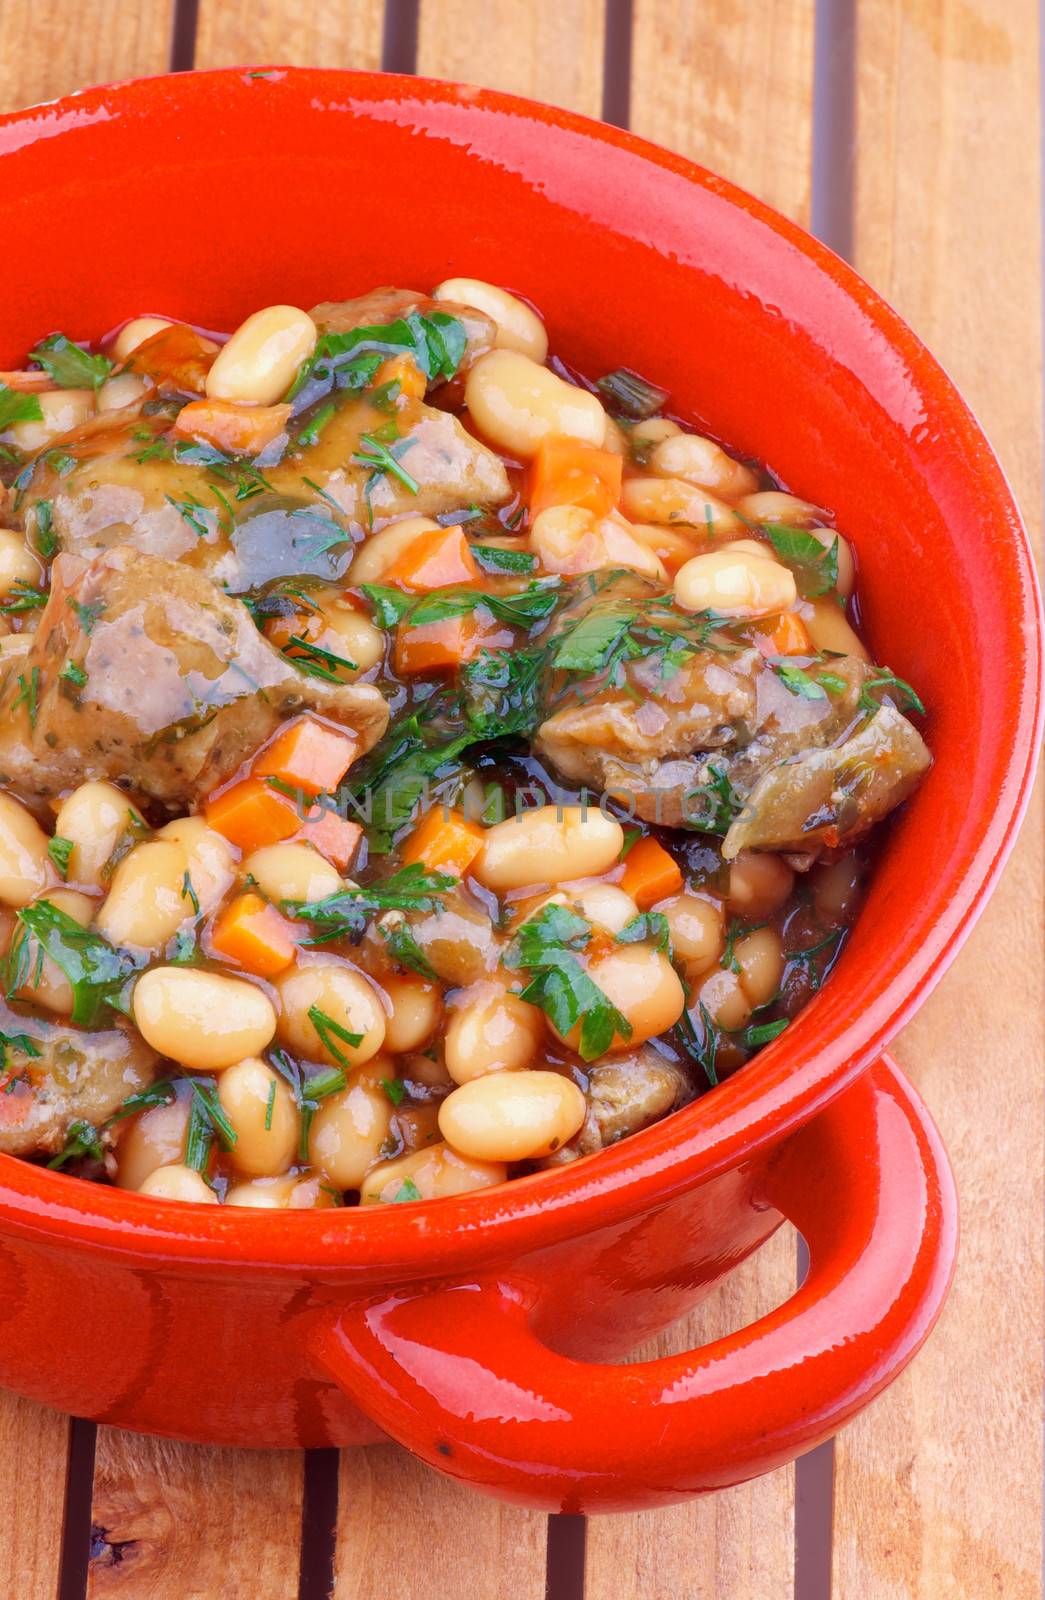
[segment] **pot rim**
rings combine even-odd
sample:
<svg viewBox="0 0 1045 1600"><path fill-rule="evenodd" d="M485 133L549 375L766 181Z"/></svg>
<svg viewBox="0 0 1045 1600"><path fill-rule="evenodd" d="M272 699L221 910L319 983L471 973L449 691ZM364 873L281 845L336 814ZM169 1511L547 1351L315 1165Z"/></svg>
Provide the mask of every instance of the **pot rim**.
<svg viewBox="0 0 1045 1600"><path fill-rule="evenodd" d="M361 106L391 105L400 115L435 103L498 113L555 129L637 157L716 195L800 254L838 290L868 337L901 357L909 382L945 421L1010 538L1021 587L1012 597L1024 644L1023 666L1011 688L1018 726L1002 792L973 852L951 868L945 911L867 1012L853 1009L847 1026L820 1042L809 1008L751 1064L712 1093L596 1157L468 1195L408 1205L279 1213L174 1204L69 1177L11 1156L0 1156L0 1222L5 1230L120 1256L149 1257L190 1268L221 1267L395 1280L411 1276L439 1276L504 1258L626 1219L757 1155L823 1107L867 1068L935 985L962 945L1001 871L1028 805L1041 732L1042 633L1034 565L1020 516L1000 465L971 411L942 367L896 313L847 263L774 209L699 165L616 127L514 95L420 77L330 69L271 66L173 74L97 87L48 103L43 127L40 106L0 116L0 153L59 131L54 119L81 114L156 94L192 98L200 81L221 80L226 94L244 93L252 73L267 72L276 93L284 83L309 86L322 101L315 109L333 108L335 86Z"/></svg>

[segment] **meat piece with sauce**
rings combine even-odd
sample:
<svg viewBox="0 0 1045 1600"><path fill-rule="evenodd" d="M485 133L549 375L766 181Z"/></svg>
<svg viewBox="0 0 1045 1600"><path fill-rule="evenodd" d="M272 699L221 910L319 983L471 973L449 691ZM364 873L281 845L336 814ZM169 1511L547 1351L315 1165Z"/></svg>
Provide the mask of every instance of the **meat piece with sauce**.
<svg viewBox="0 0 1045 1600"><path fill-rule="evenodd" d="M81 1120L96 1129L129 1098L153 1082L158 1057L135 1029L119 1021L109 1028L89 1032L29 1015L16 1014L0 1001L0 1028L8 1038L24 1036L35 1043L39 1056L27 1055L14 1044L7 1047L7 1070L13 1085L0 1094L0 1152L16 1155L52 1154L62 1149L72 1125Z"/></svg>
<svg viewBox="0 0 1045 1600"><path fill-rule="evenodd" d="M88 779L113 779L174 808L185 809L232 774L289 715L312 710L352 730L363 753L382 735L389 715L380 691L365 684L331 685L302 673L259 633L247 609L189 567L146 556L124 545L88 563L72 555L56 558L50 595L28 653L3 666L0 681L0 783L25 798L54 796Z"/></svg>
<svg viewBox="0 0 1045 1600"><path fill-rule="evenodd" d="M6 508L13 524L32 530L41 502L49 507L50 524L62 550L89 558L117 545L130 544L142 552L204 571L230 593L244 593L275 578L313 576L330 583L344 576L356 542L390 521L409 514L432 516L467 505L496 506L509 500L511 491L501 459L467 432L453 415L401 394L391 412L372 405L367 397L335 392L335 409L313 444L288 444L278 464L216 462L189 441L160 437L173 418L141 415L134 407L94 417L41 456L17 504ZM382 470L374 450L388 449L401 472Z"/></svg>

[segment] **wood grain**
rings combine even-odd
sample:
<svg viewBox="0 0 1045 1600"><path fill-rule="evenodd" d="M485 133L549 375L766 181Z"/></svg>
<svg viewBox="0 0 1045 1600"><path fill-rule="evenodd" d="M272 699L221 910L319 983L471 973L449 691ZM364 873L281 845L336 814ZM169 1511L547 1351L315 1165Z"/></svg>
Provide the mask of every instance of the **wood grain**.
<svg viewBox="0 0 1045 1600"><path fill-rule="evenodd" d="M699 5L678 5L669 0L634 0L632 126L635 131L712 168L798 220L808 223L812 172L812 96L814 0L766 0L738 5L735 0L706 0Z"/></svg>
<svg viewBox="0 0 1045 1600"><path fill-rule="evenodd" d="M93 1516L95 1531L87 1592L89 1600L233 1600L277 1600L297 1594L302 1490L302 1454L199 1448L101 1428L98 1439Z"/></svg>
<svg viewBox="0 0 1045 1600"><path fill-rule="evenodd" d="M1041 1272L1043 1000L1042 797L1040 787L1016 852L988 911L961 958L901 1041L899 1054L936 1114L955 1165L963 1209L963 1243L953 1294L934 1337L902 1380L839 1439L836 1449L835 1600L1030 1600L1041 1595ZM991 6L948 0L871 0L859 8L856 264L908 319L949 368L986 426L1039 542L1042 475L1038 12L1033 0Z"/></svg>
<svg viewBox="0 0 1045 1600"><path fill-rule="evenodd" d="M53 1600L58 1582L64 1512L69 1420L60 1414L0 1391L0 1472L11 1489L11 1511L0 1522L0 1574L17 1574L17 1600Z"/></svg>
<svg viewBox="0 0 1045 1600"><path fill-rule="evenodd" d="M381 0L358 0L338 5L295 5L286 0L201 0L198 16L196 66L213 67L241 64L285 64L374 70L380 67L383 12Z"/></svg>
<svg viewBox="0 0 1045 1600"><path fill-rule="evenodd" d="M634 130L708 164L807 224L810 203L813 42L811 3L780 0L758 7L739 7L721 0L699 7L679 7L666 0L637 0L634 25L631 123ZM757 1482L670 1510L591 1520L588 1529L585 1600L644 1600L651 1595L685 1595L688 1600L766 1600L791 1594L794 1574L794 1471L790 1467ZM786 1227L692 1316L643 1355L655 1355L695 1347L756 1319L786 1299L795 1287L795 1232Z"/></svg>
<svg viewBox="0 0 1045 1600"><path fill-rule="evenodd" d="M479 7L470 0L423 0L420 17L417 70L422 74L465 81L524 95L597 117L602 97L603 0L543 0L540 4L521 6L514 0L491 0Z"/></svg>
<svg viewBox="0 0 1045 1600"><path fill-rule="evenodd" d="M165 71L168 63L172 0L137 0L133 6L122 5L119 0L76 0L75 21L68 0L4 0L0 8L0 111L6 111L48 100L92 84Z"/></svg>
<svg viewBox="0 0 1045 1600"><path fill-rule="evenodd" d="M391 1594L414 1600L430 1595L466 1595L471 1600L543 1600L545 1585L546 1519L534 1513L499 1504L444 1479L396 1447L383 1446L341 1453L340 1508L333 1600L386 1600Z"/></svg>

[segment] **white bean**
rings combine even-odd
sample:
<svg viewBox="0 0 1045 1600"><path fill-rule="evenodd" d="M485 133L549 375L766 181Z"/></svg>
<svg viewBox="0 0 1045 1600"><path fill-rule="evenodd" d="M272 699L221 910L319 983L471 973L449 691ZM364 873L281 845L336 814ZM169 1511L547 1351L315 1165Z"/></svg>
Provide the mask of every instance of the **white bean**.
<svg viewBox="0 0 1045 1600"><path fill-rule="evenodd" d="M730 968L717 967L712 969L700 984L693 997L692 1005L702 1004L717 1025L727 1031L734 1031L744 1026L750 1018L752 1008L738 974Z"/></svg>
<svg viewBox="0 0 1045 1600"><path fill-rule="evenodd" d="M183 884L189 907L195 912L191 896L195 894L200 914L206 916L223 900L235 877L234 851L228 841L198 816L178 818L159 830L158 839L175 841L185 852L188 881Z"/></svg>
<svg viewBox="0 0 1045 1600"><path fill-rule="evenodd" d="M468 1159L443 1143L438 1143L395 1160L376 1165L367 1174L360 1191L360 1203L364 1205L446 1197L500 1184L508 1178L505 1163Z"/></svg>
<svg viewBox="0 0 1045 1600"><path fill-rule="evenodd" d="M258 848L241 863L244 876L253 878L263 894L277 905L283 900L310 902L322 899L342 889L344 885L335 868L313 847L305 843L285 843Z"/></svg>
<svg viewBox="0 0 1045 1600"><path fill-rule="evenodd" d="M820 509L811 503L781 491L761 491L744 496L738 503L737 508L748 521L775 523L793 526L804 526L810 521L823 515Z"/></svg>
<svg viewBox="0 0 1045 1600"><path fill-rule="evenodd" d="M591 978L630 1025L631 1033L627 1038L616 1035L612 1048L638 1044L663 1032L677 1021L685 1007L685 993L677 973L666 955L647 943L624 946L592 959L589 968ZM579 1023L564 1042L576 1048L580 1033Z"/></svg>
<svg viewBox="0 0 1045 1600"><path fill-rule="evenodd" d="M384 1047L395 1055L420 1050L434 1034L442 1015L442 1003L440 991L436 986L420 978L395 976L382 979L381 986L391 1010L386 1019Z"/></svg>
<svg viewBox="0 0 1045 1600"><path fill-rule="evenodd" d="M172 840L157 839L136 845L119 863L112 874L109 890L95 920L99 931L114 944L133 946L156 953L163 949L186 918L193 915L192 903L186 891L185 875L188 869L188 857L183 847Z"/></svg>
<svg viewBox="0 0 1045 1600"><path fill-rule="evenodd" d="M31 813L14 798L0 791L0 904L16 908L24 906L39 895L55 877L48 854L48 838Z"/></svg>
<svg viewBox="0 0 1045 1600"><path fill-rule="evenodd" d="M212 399L270 405L282 399L292 384L302 363L313 353L317 339L317 329L310 316L298 308L286 305L274 305L255 312L242 323L219 352L207 375L206 394Z"/></svg>
<svg viewBox="0 0 1045 1600"><path fill-rule="evenodd" d="M852 656L864 661L870 661L871 657L867 648L851 626L837 602L828 597L814 600L802 607L801 614L813 643L819 651L829 651Z"/></svg>
<svg viewBox="0 0 1045 1600"><path fill-rule="evenodd" d="M383 1044L386 1027L385 1012L376 989L362 974L346 964L328 959L319 959L290 971L277 981L282 1008L278 1028L280 1041L295 1054L310 1060L337 1066L346 1060L352 1065L360 1065L375 1055ZM310 1011L317 1012L346 1032L363 1036L357 1045L350 1044L338 1034L328 1029L330 1044L325 1044L309 1015Z"/></svg>
<svg viewBox="0 0 1045 1600"><path fill-rule="evenodd" d="M336 1188L358 1188L369 1170L378 1162L391 1128L392 1104L384 1089L365 1073L355 1073L345 1089L323 1100L312 1122L309 1139L309 1161Z"/></svg>
<svg viewBox="0 0 1045 1600"><path fill-rule="evenodd" d="M635 535L629 524L615 513L599 518L590 511L576 506L555 506L541 511L534 520L529 539L531 547L546 571L561 574L575 574L598 571L610 567L626 567L656 581L667 581L666 570L655 553Z"/></svg>
<svg viewBox="0 0 1045 1600"><path fill-rule="evenodd" d="M444 1057L447 1073L459 1085L490 1073L517 1070L529 1066L537 1053L545 1031L541 1011L505 989L503 985L490 981L481 981L460 994L449 1018L444 1038Z"/></svg>
<svg viewBox="0 0 1045 1600"><path fill-rule="evenodd" d="M350 583L356 587L365 583L378 582L418 537L425 533L438 532L439 525L432 519L420 516L410 516L394 521L368 537L356 550L349 572Z"/></svg>
<svg viewBox="0 0 1045 1600"><path fill-rule="evenodd" d="M533 885L554 884L602 874L618 859L625 838L620 823L595 809L576 806L545 806L505 820L486 831L482 850L472 870L477 879L488 888L501 892Z"/></svg>
<svg viewBox="0 0 1045 1600"><path fill-rule="evenodd" d="M439 1110L439 1129L446 1141L462 1155L480 1160L512 1162L546 1156L566 1143L581 1127L587 1110L584 1094L569 1078L553 1072L524 1070L478 1077L454 1090L442 1103Z"/></svg>
<svg viewBox="0 0 1045 1600"><path fill-rule="evenodd" d="M184 1162L192 1096L186 1083L185 1090L167 1103L151 1107L135 1116L120 1135L116 1153L118 1186L136 1191L156 1168Z"/></svg>
<svg viewBox="0 0 1045 1600"><path fill-rule="evenodd" d="M176 1164L156 1168L140 1186L138 1192L157 1198L195 1203L218 1204L218 1197L200 1173L184 1165Z"/></svg>
<svg viewBox="0 0 1045 1600"><path fill-rule="evenodd" d="M732 509L723 501L705 489L680 479L648 477L626 478L622 488L621 510L632 523L681 524L693 527L699 533L718 538L741 529L742 524Z"/></svg>
<svg viewBox="0 0 1045 1600"><path fill-rule="evenodd" d="M794 872L780 856L766 852L743 852L730 864L727 897L728 910L746 921L760 920L768 916L790 896L794 881Z"/></svg>
<svg viewBox="0 0 1045 1600"><path fill-rule="evenodd" d="M44 575L40 561L31 552L20 534L11 529L0 529L0 596L7 596L16 583L39 585Z"/></svg>
<svg viewBox="0 0 1045 1600"><path fill-rule="evenodd" d="M55 832L58 837L70 840L73 846L68 862L67 877L69 881L100 889L105 883L105 868L122 838L131 831L147 832L146 824L125 793L110 783L90 781L79 786L63 802L56 816ZM182 915L189 908L182 905Z"/></svg>
<svg viewBox="0 0 1045 1600"><path fill-rule="evenodd" d="M72 1016L75 999L72 984L60 967L48 955L38 967L33 963L29 980L17 992L57 1015ZM83 927L90 925L94 911L94 902L87 896L70 889L55 889L50 891L37 902L50 904Z"/></svg>
<svg viewBox="0 0 1045 1600"><path fill-rule="evenodd" d="M352 606L340 601L330 601L320 607L327 626L335 640L326 646L353 663L359 673L365 672L382 660L385 649L385 634Z"/></svg>
<svg viewBox="0 0 1045 1600"><path fill-rule="evenodd" d="M275 1176L286 1171L293 1161L298 1142L300 1118L291 1093L285 1081L261 1059L252 1057L234 1064L221 1073L218 1083L218 1098L236 1137L228 1158L238 1171L251 1176Z"/></svg>
<svg viewBox="0 0 1045 1600"><path fill-rule="evenodd" d="M99 412L107 412L121 409L136 404L148 391L151 386L143 377L131 372L122 372L109 379L99 387L97 394L97 408Z"/></svg>
<svg viewBox="0 0 1045 1600"><path fill-rule="evenodd" d="M667 919L674 953L686 966L688 975L694 975L708 969L721 955L724 943L722 910L716 903L700 895L686 892L679 894L664 904L661 909Z"/></svg>
<svg viewBox="0 0 1045 1600"><path fill-rule="evenodd" d="M630 431L631 439L646 445L657 444L663 440L681 434L682 430L675 422L663 417L652 417L636 423Z"/></svg>
<svg viewBox="0 0 1045 1600"><path fill-rule="evenodd" d="M170 321L155 317L138 317L125 324L116 335L111 348L111 354L117 362L125 361L129 355L143 343L165 329L173 325Z"/></svg>
<svg viewBox="0 0 1045 1600"><path fill-rule="evenodd" d="M42 412L42 419L15 423L0 434L0 439L28 452L39 450L56 438L82 425L95 412L95 399L93 390L60 389L40 392L34 396Z"/></svg>
<svg viewBox="0 0 1045 1600"><path fill-rule="evenodd" d="M260 988L246 981L203 970L180 967L156 967L144 973L135 984L132 1000L133 1020L147 1042L161 1054L190 1069L209 1072L221 1071L248 1057L259 1055L270 1043L276 1031L276 1016L271 1002Z"/></svg>
<svg viewBox="0 0 1045 1600"><path fill-rule="evenodd" d="M518 351L538 363L544 363L548 352L548 338L543 324L538 316L525 302L501 288L480 280L460 277L445 280L433 290L433 298L475 308L490 317L496 325L495 347Z"/></svg>
<svg viewBox="0 0 1045 1600"><path fill-rule="evenodd" d="M581 913L588 921L616 935L639 914L635 901L623 890L611 884L594 884L577 892L574 898Z"/></svg>
<svg viewBox="0 0 1045 1600"><path fill-rule="evenodd" d="M733 948L734 958L738 966L741 985L753 1009L766 1004L777 995L784 968L783 948L779 934L772 928L762 927L737 940Z"/></svg>
<svg viewBox="0 0 1045 1600"><path fill-rule="evenodd" d="M752 469L733 459L718 445L708 438L695 434L678 433L659 441L650 457L650 466L657 473L667 478L677 478L703 487L731 499L751 491L757 486L758 476Z"/></svg>
<svg viewBox="0 0 1045 1600"><path fill-rule="evenodd" d="M509 454L525 459L535 454L542 439L551 434L566 435L600 447L604 440L606 415L600 401L589 392L566 382L547 368L514 350L496 349L481 357L471 368L465 382L465 399L474 422L489 441Z"/></svg>
<svg viewBox="0 0 1045 1600"><path fill-rule="evenodd" d="M694 557L681 568L674 579L675 598L681 608L694 612L709 610L735 617L753 617L774 614L785 610L795 603L797 592L794 576L788 568L766 556L753 554L745 550L722 550Z"/></svg>

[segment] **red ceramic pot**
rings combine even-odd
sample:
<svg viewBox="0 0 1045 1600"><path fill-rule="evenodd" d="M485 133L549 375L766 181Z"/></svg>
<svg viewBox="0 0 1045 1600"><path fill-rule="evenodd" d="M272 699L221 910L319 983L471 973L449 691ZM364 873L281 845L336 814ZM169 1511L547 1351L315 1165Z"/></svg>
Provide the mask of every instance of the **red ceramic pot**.
<svg viewBox="0 0 1045 1600"><path fill-rule="evenodd" d="M618 1509L663 1503L761 1473L820 1441L889 1382L927 1333L945 1294L955 1247L955 1199L946 1161L924 1110L882 1050L954 956L1002 865L1026 801L1038 732L1040 640L1036 586L1017 511L985 438L945 375L904 325L849 269L791 224L710 174L614 129L497 94L411 79L276 69L171 77L100 90L0 120L5 225L0 264L0 367L17 364L42 330L96 336L131 313L161 311L220 328L274 299L307 305L388 282L426 285L462 271L521 289L547 314L554 350L587 372L629 363L669 387L679 403L742 451L766 460L792 490L830 508L859 551L868 632L879 658L919 685L936 766L889 833L861 920L830 983L782 1038L721 1089L635 1138L575 1166L456 1200L374 1210L271 1214L155 1202L0 1157L0 1382L27 1396L104 1421L191 1439L278 1446L362 1443L389 1434L437 1467L492 1493L546 1508ZM783 1214L808 1237L813 1263L805 1285L781 1310L701 1351L626 1368L609 1364L680 1316L777 1226Z"/></svg>

